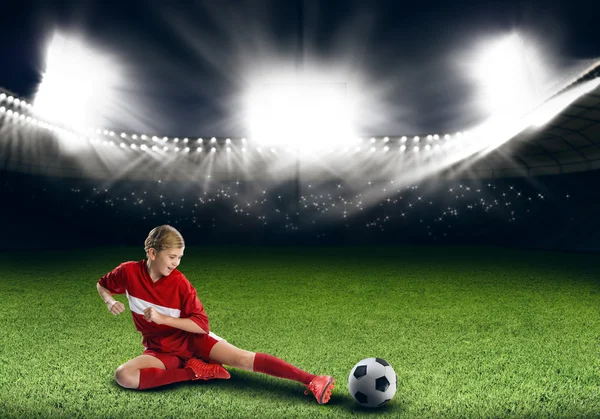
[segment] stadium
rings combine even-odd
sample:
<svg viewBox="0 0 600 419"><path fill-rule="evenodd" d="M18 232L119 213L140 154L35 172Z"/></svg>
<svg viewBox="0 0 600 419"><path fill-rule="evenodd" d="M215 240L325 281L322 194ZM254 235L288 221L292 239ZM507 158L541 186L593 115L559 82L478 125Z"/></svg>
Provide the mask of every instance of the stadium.
<svg viewBox="0 0 600 419"><path fill-rule="evenodd" d="M200 124L189 124L198 99L162 91L152 83L142 91L134 75L117 79L116 50L97 52L72 32L52 32L44 46L44 68L36 83L22 84L0 71L0 214L4 221L0 253L3 337L0 341L0 417L344 417L374 414L390 417L591 417L599 414L600 270L596 261L600 246L600 196L596 185L600 180L600 61L597 55L569 61L542 85L527 35L509 35L485 49L503 54L482 66L485 75L497 70L487 91L490 107L448 124L432 123L431 130L398 117L406 103L396 97L393 105L374 95L364 100L368 77L340 77L340 70L327 75L308 52L309 2L298 1L301 19L290 20L291 32L303 32L284 76L265 74L235 102L249 105L221 125L215 122L232 117L206 111ZM113 379L115 368L143 350L129 314L110 316L95 290L97 280L122 262L144 260L144 239L150 230L167 223L185 236L185 255L179 269L196 289L210 319L212 331L234 345L275 355L305 370L337 378L330 402L323 406L304 396L296 383L232 367L230 380L176 383L147 391L124 390ZM348 375L358 361L371 357L385 359L394 368L398 388L392 400L375 410L359 406L347 389ZM201 12L237 21L223 9L204 5ZM392 106L399 111L387 120L372 116ZM152 106L133 100L137 95L158 96ZM196 40L197 52L219 47ZM182 38L193 39L178 14ZM380 101L381 107L366 113L363 105ZM187 75L179 78L184 90L190 89ZM125 295L114 296L128 308ZM102 73L105 59L111 71Z"/></svg>

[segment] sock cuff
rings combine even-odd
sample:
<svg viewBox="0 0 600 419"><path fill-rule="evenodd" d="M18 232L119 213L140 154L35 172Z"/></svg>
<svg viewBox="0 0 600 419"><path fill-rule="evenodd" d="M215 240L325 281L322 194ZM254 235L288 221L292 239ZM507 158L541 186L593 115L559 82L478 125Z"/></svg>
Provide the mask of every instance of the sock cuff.
<svg viewBox="0 0 600 419"><path fill-rule="evenodd" d="M267 354L257 352L255 354L253 366L253 370L256 372L264 372L264 370L265 362Z"/></svg>

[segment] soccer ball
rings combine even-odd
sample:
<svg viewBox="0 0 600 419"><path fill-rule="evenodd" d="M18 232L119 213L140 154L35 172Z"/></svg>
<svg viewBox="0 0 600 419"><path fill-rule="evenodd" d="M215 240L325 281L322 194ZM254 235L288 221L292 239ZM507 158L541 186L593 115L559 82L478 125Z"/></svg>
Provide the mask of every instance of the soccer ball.
<svg viewBox="0 0 600 419"><path fill-rule="evenodd" d="M358 403L363 406L372 408L382 406L391 400L396 392L397 384L397 377L391 365L381 358L366 358L357 363L350 372L348 383L349 392Z"/></svg>

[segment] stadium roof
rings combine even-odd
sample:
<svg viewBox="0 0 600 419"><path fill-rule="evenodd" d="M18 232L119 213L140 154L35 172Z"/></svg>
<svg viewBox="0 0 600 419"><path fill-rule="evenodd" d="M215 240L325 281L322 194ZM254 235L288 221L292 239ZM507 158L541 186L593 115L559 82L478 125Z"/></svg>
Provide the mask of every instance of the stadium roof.
<svg viewBox="0 0 600 419"><path fill-rule="evenodd" d="M600 169L600 86L582 96L567 107L548 123L536 130L532 129L523 131L485 158L477 162L470 167L471 174L481 177L531 176L575 172ZM600 77L600 61L597 61L575 81L560 91L557 95L565 92L584 82Z"/></svg>

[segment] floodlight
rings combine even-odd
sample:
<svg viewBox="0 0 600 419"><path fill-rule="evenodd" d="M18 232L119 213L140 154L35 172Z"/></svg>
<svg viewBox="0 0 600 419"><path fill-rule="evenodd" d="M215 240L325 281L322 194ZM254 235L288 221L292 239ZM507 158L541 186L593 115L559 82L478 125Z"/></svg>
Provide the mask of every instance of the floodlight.
<svg viewBox="0 0 600 419"><path fill-rule="evenodd" d="M526 43L523 37L516 33L483 45L476 62L472 74L479 85L480 98L486 112L491 116L510 115L518 117L530 111L540 101L541 88L547 76L548 66L542 62L538 49L530 41Z"/></svg>
<svg viewBox="0 0 600 419"><path fill-rule="evenodd" d="M45 69L36 93L34 102L36 111L50 121L83 129L88 126L95 126L94 119L101 115L111 103L113 89L119 82L119 71L114 62L104 55L94 51L82 42L61 35L55 34L50 43L46 54Z"/></svg>
<svg viewBox="0 0 600 419"><path fill-rule="evenodd" d="M307 144L332 145L347 143L354 136L351 121L351 116L346 95L346 83L282 83L280 84L265 84L253 90L249 96L249 124L253 140L259 144L268 145L288 145L295 146Z"/></svg>

